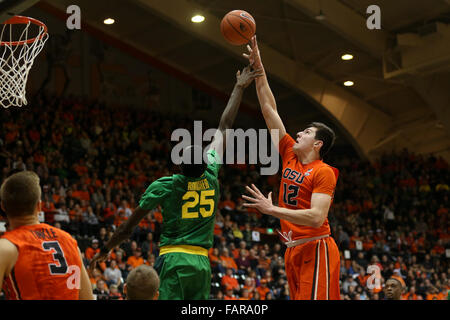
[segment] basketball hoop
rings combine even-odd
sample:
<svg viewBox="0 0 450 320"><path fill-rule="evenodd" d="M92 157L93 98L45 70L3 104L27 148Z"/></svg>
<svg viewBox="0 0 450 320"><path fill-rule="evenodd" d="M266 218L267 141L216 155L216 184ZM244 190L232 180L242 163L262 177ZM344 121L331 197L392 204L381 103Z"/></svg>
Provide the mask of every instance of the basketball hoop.
<svg viewBox="0 0 450 320"><path fill-rule="evenodd" d="M15 16L2 23L0 37L0 105L5 108L12 106L22 106L27 104L26 95L26 85L29 72L37 55L40 53L48 37L47 28L45 24L33 18L21 16ZM37 33L34 37L31 33Z"/></svg>

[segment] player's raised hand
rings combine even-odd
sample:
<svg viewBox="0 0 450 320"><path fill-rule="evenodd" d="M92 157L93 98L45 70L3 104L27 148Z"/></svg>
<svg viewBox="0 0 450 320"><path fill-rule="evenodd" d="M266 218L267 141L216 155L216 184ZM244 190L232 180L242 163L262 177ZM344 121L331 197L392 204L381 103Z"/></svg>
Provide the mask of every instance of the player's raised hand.
<svg viewBox="0 0 450 320"><path fill-rule="evenodd" d="M250 41L250 44L247 44L247 47L248 53L243 53L243 56L247 58L249 61L251 67L255 69L263 69L263 67L259 50L257 43L256 36L255 34Z"/></svg>
<svg viewBox="0 0 450 320"><path fill-rule="evenodd" d="M241 87L245 88L256 78L263 75L263 70L260 69L251 71L251 69L249 65L242 70L242 73L238 70L236 74L236 78L237 80L236 84Z"/></svg>
<svg viewBox="0 0 450 320"><path fill-rule="evenodd" d="M250 202L251 203L244 203L243 206L257 209L259 211L264 214L270 214L273 206L272 197L272 192L269 193L267 199L253 183L251 186L252 188L246 186L246 190L254 197L251 197L246 195L242 195L242 198Z"/></svg>

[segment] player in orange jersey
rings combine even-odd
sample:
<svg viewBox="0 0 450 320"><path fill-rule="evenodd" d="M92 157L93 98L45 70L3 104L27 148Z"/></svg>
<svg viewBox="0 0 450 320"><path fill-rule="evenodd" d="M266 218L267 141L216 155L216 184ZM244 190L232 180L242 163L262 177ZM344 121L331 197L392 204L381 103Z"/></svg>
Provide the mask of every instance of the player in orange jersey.
<svg viewBox="0 0 450 320"><path fill-rule="evenodd" d="M5 180L0 189L1 207L5 211L9 224L8 229L0 240L0 286L3 290L7 299L34 300L66 300L93 300L92 290L87 272L82 262L80 251L76 242L71 235L60 229L39 222L38 214L41 210L41 189L39 183L39 177L32 171L23 171L12 175Z"/></svg>
<svg viewBox="0 0 450 320"><path fill-rule="evenodd" d="M277 146L282 158L282 176L280 185L278 207L272 204L271 192L267 198L253 185L247 189L251 196L243 196L249 203L243 204L247 207L257 209L262 213L271 215L280 219L282 233L287 249L285 255L285 267L290 290L290 298L297 300L317 300L340 299L339 278L340 257L338 248L332 237L327 217L334 193L338 174L338 170L321 161L333 144L335 137L334 131L322 123L314 122L302 131L298 132L295 140L288 134L278 113L275 99L270 88L264 71L264 75L255 79L257 93L263 115L272 137L273 143ZM255 37L251 41L251 46L247 46L249 53L243 55L249 59L251 65L255 68L264 70Z"/></svg>

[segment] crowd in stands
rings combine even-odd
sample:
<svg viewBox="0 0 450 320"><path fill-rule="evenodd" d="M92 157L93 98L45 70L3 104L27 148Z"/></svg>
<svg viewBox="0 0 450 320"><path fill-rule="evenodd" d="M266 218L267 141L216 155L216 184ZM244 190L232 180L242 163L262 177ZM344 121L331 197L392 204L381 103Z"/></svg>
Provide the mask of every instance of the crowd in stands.
<svg viewBox="0 0 450 320"><path fill-rule="evenodd" d="M193 119L173 116L167 117L160 113L126 108L108 108L98 102L42 95L23 109L6 109L0 119L0 157L1 181L14 169L34 170L41 178L44 221L69 232L77 239L86 265L119 225L131 215L146 187L157 178L179 172L168 156L172 147L170 139L172 131L177 128L192 128ZM372 163L332 153L326 161L340 170L334 201L329 217L332 234L341 252L341 300L361 300L384 299L383 284L391 275L397 274L404 279L406 286L402 297L406 300L447 299L450 286L449 209L449 166L443 159L430 156L416 155L405 150L400 153L385 154ZM243 207L242 195L246 184L255 183L265 192L274 191L273 199L277 199L279 176L260 176L257 166L243 165L224 165L220 172L221 195L214 232L214 245L209 252L212 271L211 299L247 300L289 299L289 291L284 268L284 246L277 235L280 221ZM102 263L89 275L97 299L123 299L123 283L131 269L143 264L153 265L158 254L162 222L161 208L155 208L135 229L130 239L113 250L108 260Z"/></svg>

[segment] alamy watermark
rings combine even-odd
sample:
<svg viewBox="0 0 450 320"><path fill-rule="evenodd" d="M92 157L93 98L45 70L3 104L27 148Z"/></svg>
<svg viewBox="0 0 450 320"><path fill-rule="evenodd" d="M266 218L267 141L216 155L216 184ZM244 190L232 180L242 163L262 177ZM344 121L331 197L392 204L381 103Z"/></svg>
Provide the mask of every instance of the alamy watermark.
<svg viewBox="0 0 450 320"><path fill-rule="evenodd" d="M242 129L227 129L225 132L225 144L226 152L225 163L221 152L218 153L219 158L217 161L222 164L261 164L260 175L272 175L277 173L279 168L279 156L278 151L271 140L279 141L279 132L277 129L273 130L261 129L248 129L245 131ZM203 142L208 142L218 138L218 149L223 151L223 137L220 131L212 128L206 130L203 134L202 121L194 121L193 138L187 129L180 128L173 131L171 137L171 141L178 142L173 148L171 154L171 159L174 164L178 165L182 163L191 164L191 154L182 150L191 145L195 145L193 158L194 164L208 163L208 159L207 152L210 148L211 144L204 148L198 147L203 145ZM248 163L245 162L248 157ZM248 151L247 148L247 140L248 142Z"/></svg>
<svg viewBox="0 0 450 320"><path fill-rule="evenodd" d="M80 30L81 28L81 10L79 6L75 5L71 5L67 7L66 12L66 13L71 15L66 19L66 26L69 30L73 30L75 29Z"/></svg>
<svg viewBox="0 0 450 320"><path fill-rule="evenodd" d="M371 15L366 19L366 25L369 30L380 29L381 29L381 10L379 6L377 5L371 5L367 7L366 12L366 13Z"/></svg>

